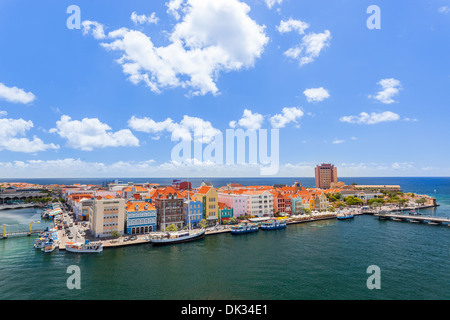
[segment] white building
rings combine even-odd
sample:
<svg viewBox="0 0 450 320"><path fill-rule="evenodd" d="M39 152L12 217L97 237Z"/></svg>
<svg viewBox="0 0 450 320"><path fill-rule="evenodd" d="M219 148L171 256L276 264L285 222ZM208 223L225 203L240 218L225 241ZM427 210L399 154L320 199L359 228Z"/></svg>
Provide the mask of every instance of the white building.
<svg viewBox="0 0 450 320"><path fill-rule="evenodd" d="M273 198L271 193L266 190L257 190L253 191L246 191L242 194L248 196L247 201L247 215L250 216L260 217L267 216L273 216Z"/></svg>

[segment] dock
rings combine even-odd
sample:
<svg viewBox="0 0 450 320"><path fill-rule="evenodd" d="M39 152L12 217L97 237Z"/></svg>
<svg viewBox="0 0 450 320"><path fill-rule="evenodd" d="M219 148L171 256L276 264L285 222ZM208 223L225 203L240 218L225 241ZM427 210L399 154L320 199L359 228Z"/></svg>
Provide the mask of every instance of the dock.
<svg viewBox="0 0 450 320"><path fill-rule="evenodd" d="M374 214L381 220L404 221L415 223L427 223L431 225L439 225L446 224L450 227L450 217L429 216L417 215L411 215L391 213L381 213L379 214Z"/></svg>

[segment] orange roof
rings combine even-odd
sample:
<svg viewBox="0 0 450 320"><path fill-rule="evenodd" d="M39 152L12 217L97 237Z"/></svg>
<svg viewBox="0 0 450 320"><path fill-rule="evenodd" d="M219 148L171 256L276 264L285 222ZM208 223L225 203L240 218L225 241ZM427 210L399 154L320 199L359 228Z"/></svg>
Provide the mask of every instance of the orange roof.
<svg viewBox="0 0 450 320"><path fill-rule="evenodd" d="M130 212L146 211L151 210L155 210L155 208L151 203L145 202L128 202L126 208L127 211ZM147 209L145 208L147 205Z"/></svg>
<svg viewBox="0 0 450 320"><path fill-rule="evenodd" d="M160 188L156 190L157 191L153 193L152 198L154 199L163 198L163 199L167 197L167 195L172 194L176 194L178 198L182 198L181 194L173 188L171 187L167 187L163 189Z"/></svg>
<svg viewBox="0 0 450 320"><path fill-rule="evenodd" d="M199 189L197 193L202 194L206 194L210 191L212 187L210 186L203 186L203 187Z"/></svg>

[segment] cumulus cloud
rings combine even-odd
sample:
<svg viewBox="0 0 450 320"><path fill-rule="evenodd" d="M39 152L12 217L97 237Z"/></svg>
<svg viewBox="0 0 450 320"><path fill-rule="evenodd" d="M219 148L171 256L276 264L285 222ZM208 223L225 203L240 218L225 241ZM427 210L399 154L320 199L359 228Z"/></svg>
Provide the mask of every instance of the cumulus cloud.
<svg viewBox="0 0 450 320"><path fill-rule="evenodd" d="M82 31L84 35L91 34L95 39L100 40L106 38L105 32L104 31L104 27L100 22L86 20L82 22Z"/></svg>
<svg viewBox="0 0 450 320"><path fill-rule="evenodd" d="M73 120L68 115L63 115L60 120L56 122L56 128L51 129L49 133L56 133L61 137L67 140L67 146L85 151L91 151L95 148L117 147L130 146L136 147L139 146L139 141L132 133L129 129L120 130L116 132L111 132L112 128L108 125L101 122L96 118L85 118L81 121Z"/></svg>
<svg viewBox="0 0 450 320"><path fill-rule="evenodd" d="M345 142L345 140L338 139L334 139L332 143L335 144L341 144Z"/></svg>
<svg viewBox="0 0 450 320"><path fill-rule="evenodd" d="M282 0L265 0L265 2L268 8L271 9L275 4L282 5L280 4L284 1Z"/></svg>
<svg viewBox="0 0 450 320"><path fill-rule="evenodd" d="M35 136L31 140L23 136L27 135L26 134L34 125L32 121L28 121L21 119L12 119L0 118L0 150L6 150L15 152L32 153L43 151L50 149L58 149L59 146L52 144L46 144L39 138Z"/></svg>
<svg viewBox="0 0 450 320"><path fill-rule="evenodd" d="M156 13L154 12L149 16L144 15L146 14L139 15L135 12L133 11L130 18L134 23L135 25L144 24L157 24L159 20L156 16Z"/></svg>
<svg viewBox="0 0 450 320"><path fill-rule="evenodd" d="M160 93L163 89L179 87L190 89L190 95L204 95L210 93L216 96L219 92L216 82L219 72L239 71L253 66L256 60L261 56L268 41L265 31L265 26L261 26L249 17L250 6L238 0L173 0L167 3L169 13L179 20L168 35L169 42L167 46L158 46L152 41L151 37L139 31L121 28L108 33L108 41L100 44L108 50L120 52L121 56L117 61L130 81L135 84L143 83L156 93ZM86 26L95 27L92 32L97 39L103 39L100 24L96 25L91 22Z"/></svg>
<svg viewBox="0 0 450 320"><path fill-rule="evenodd" d="M391 104L395 102L394 97L398 94L401 87L401 85L400 81L393 78L389 78L387 79L383 79L378 82L378 83L382 89L382 90L378 92L375 96L371 95L368 96L371 98L373 98L385 104Z"/></svg>
<svg viewBox="0 0 450 320"><path fill-rule="evenodd" d="M6 115L8 114L7 111L0 110L0 117L8 116Z"/></svg>
<svg viewBox="0 0 450 320"><path fill-rule="evenodd" d="M308 102L320 102L330 97L329 92L325 89L322 87L318 88L313 88L307 89L303 92L306 97Z"/></svg>
<svg viewBox="0 0 450 320"><path fill-rule="evenodd" d="M30 92L27 92L22 89L15 87L8 87L2 83L0 83L0 98L9 102L27 104L33 102L36 98L34 94Z"/></svg>
<svg viewBox="0 0 450 320"><path fill-rule="evenodd" d="M358 116L345 116L340 118L340 121L343 122L359 124L371 124L369 125L385 122L397 121L401 118L400 117L399 115L390 111L387 111L379 113L373 112L369 114L365 112L360 113Z"/></svg>
<svg viewBox="0 0 450 320"><path fill-rule="evenodd" d="M283 128L288 124L292 122L297 123L300 118L303 117L304 113L300 108L294 107L288 108L286 107L282 109L282 113L281 114L277 114L272 117L270 119L272 127L277 129L282 128Z"/></svg>
<svg viewBox="0 0 450 320"><path fill-rule="evenodd" d="M300 20L298 20L290 18L291 19L285 20L287 21L282 20L277 28L277 30L281 33L285 33L293 31L295 31L302 35L303 34L304 34L306 29L309 28L309 24Z"/></svg>
<svg viewBox="0 0 450 320"><path fill-rule="evenodd" d="M237 121L231 121L229 124L231 128L235 128L238 125L246 129L252 130L256 130L260 129L264 120L264 116L256 112L254 113L250 110L249 109L245 109L243 113L243 114L242 118Z"/></svg>
<svg viewBox="0 0 450 320"><path fill-rule="evenodd" d="M298 61L300 66L313 62L319 55L322 50L330 45L331 37L331 33L328 29L321 33L316 33L312 32L303 36L300 44L291 48L284 52L284 55L290 58ZM299 20L289 19L289 20L281 22L277 29L280 33L284 33L292 31L295 31L302 35L307 28L309 28L309 24L306 23Z"/></svg>
<svg viewBox="0 0 450 320"><path fill-rule="evenodd" d="M171 133L171 141L180 141L178 140L190 141L194 140L204 143L208 143L212 141L215 136L221 133L218 129L214 128L210 122L197 117L192 117L185 115L179 124L168 118L162 122L157 122L148 117L140 118L133 116L128 122L129 127L136 131L148 133L159 134L165 132Z"/></svg>
<svg viewBox="0 0 450 320"><path fill-rule="evenodd" d="M304 36L300 45L291 48L283 53L288 57L298 61L300 66L313 62L319 55L323 48L328 47L331 39L331 34L329 30L326 30L322 33L310 33Z"/></svg>

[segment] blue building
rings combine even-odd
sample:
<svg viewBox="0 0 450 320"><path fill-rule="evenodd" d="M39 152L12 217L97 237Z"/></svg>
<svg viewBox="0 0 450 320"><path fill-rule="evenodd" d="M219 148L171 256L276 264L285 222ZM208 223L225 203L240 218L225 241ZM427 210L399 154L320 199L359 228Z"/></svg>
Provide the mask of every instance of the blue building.
<svg viewBox="0 0 450 320"><path fill-rule="evenodd" d="M157 210L151 203L143 201L131 201L127 203L126 210L126 234L141 234L156 231L157 225Z"/></svg>
<svg viewBox="0 0 450 320"><path fill-rule="evenodd" d="M191 228L195 228L199 226L199 224L203 217L203 206L202 201L189 200L185 200L183 206L183 210L185 221L185 225L188 226L190 221L191 227Z"/></svg>

